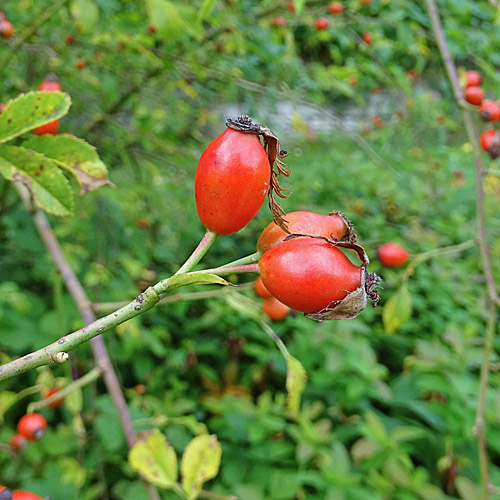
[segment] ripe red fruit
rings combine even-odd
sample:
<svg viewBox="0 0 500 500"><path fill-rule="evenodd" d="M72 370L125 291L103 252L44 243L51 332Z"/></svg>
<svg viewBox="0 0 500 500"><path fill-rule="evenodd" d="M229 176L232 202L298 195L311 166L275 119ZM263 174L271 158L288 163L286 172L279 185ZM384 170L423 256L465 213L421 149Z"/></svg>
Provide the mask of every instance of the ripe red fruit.
<svg viewBox="0 0 500 500"><path fill-rule="evenodd" d="M73 44L74 40L74 36L71 34L67 34L65 37L65 43L68 44Z"/></svg>
<svg viewBox="0 0 500 500"><path fill-rule="evenodd" d="M64 398L61 398L56 400L47 406L50 408L55 408L61 406L63 402ZM47 392L46 397L47 399L60 391L56 388L52 388Z"/></svg>
<svg viewBox="0 0 500 500"><path fill-rule="evenodd" d="M59 128L59 120L55 120L53 121L48 123L34 129L33 128L33 133L34 133L39 136L46 134L56 134Z"/></svg>
<svg viewBox="0 0 500 500"><path fill-rule="evenodd" d="M363 32L361 35L362 40L363 40L366 45L371 45L372 43L372 37L370 32Z"/></svg>
<svg viewBox="0 0 500 500"><path fill-rule="evenodd" d="M494 129L489 129L481 133L480 138L480 144L481 148L487 152L492 159L496 159L500 154L500 134Z"/></svg>
<svg viewBox="0 0 500 500"><path fill-rule="evenodd" d="M7 105L8 104L3 103L0 103L0 113L1 113L6 109Z"/></svg>
<svg viewBox="0 0 500 500"><path fill-rule="evenodd" d="M262 309L263 313L267 316L273 321L279 321L283 319L288 315L290 311L289 307L278 300L274 297L270 296L263 301L262 305Z"/></svg>
<svg viewBox="0 0 500 500"><path fill-rule="evenodd" d="M47 75L44 81L40 84L39 89L39 90L44 91L59 91L63 90L58 80L57 76L53 74L48 74L50 75Z"/></svg>
<svg viewBox="0 0 500 500"><path fill-rule="evenodd" d="M147 29L148 33L153 34L156 32L156 29L154 25L151 24L147 26Z"/></svg>
<svg viewBox="0 0 500 500"><path fill-rule="evenodd" d="M0 485L0 500L12 500L13 496L13 493L9 489L4 486Z"/></svg>
<svg viewBox="0 0 500 500"><path fill-rule="evenodd" d="M466 72L466 87L476 87L482 84L482 76L479 72L472 70L470 70Z"/></svg>
<svg viewBox="0 0 500 500"><path fill-rule="evenodd" d="M256 215L266 196L270 186L271 167L264 149L259 139L258 135L239 131L228 127L223 133L210 143L202 154L198 164L195 179L195 196L199 218L206 228L220 235L226 235L234 233L241 229Z"/></svg>
<svg viewBox="0 0 500 500"><path fill-rule="evenodd" d="M12 37L14 33L14 27L8 20L4 19L0 20L0 36L3 38L7 39Z"/></svg>
<svg viewBox="0 0 500 500"><path fill-rule="evenodd" d="M9 444L12 449L17 451L18 450L24 447L28 442L28 440L23 436L19 434L15 434L9 441Z"/></svg>
<svg viewBox="0 0 500 500"><path fill-rule="evenodd" d="M266 252L259 260L259 267L263 283L273 296L286 305L296 310L306 313L313 313L321 311L328 306L335 307L335 302L344 299L348 294L361 286L362 266L357 266L352 263L341 250L322 240L310 238L297 238L285 242Z"/></svg>
<svg viewBox="0 0 500 500"><path fill-rule="evenodd" d="M327 30L329 26L329 22L328 19L324 18L319 18L315 20L314 25L315 29L319 31L322 30Z"/></svg>
<svg viewBox="0 0 500 500"><path fill-rule="evenodd" d="M287 22L285 18L282 16L276 16L278 17L274 17L271 21L271 25L275 27L283 27L287 26Z"/></svg>
<svg viewBox="0 0 500 500"><path fill-rule="evenodd" d="M378 257L383 266L388 267L397 267L402 265L408 260L409 256L408 251L403 247L395 243L385 243L378 248Z"/></svg>
<svg viewBox="0 0 500 500"><path fill-rule="evenodd" d="M482 120L488 122L500 120L500 106L497 101L488 100L484 100L478 110L479 115Z"/></svg>
<svg viewBox="0 0 500 500"><path fill-rule="evenodd" d="M472 87L467 87L464 91L464 97L467 102L474 105L478 105L479 106L482 102L484 98L484 92L480 87L474 86L470 86Z"/></svg>
<svg viewBox="0 0 500 500"><path fill-rule="evenodd" d="M254 290L257 296L261 297L262 298L268 298L272 296L272 295L267 289L263 283L261 277L259 276L254 283Z"/></svg>
<svg viewBox="0 0 500 500"><path fill-rule="evenodd" d="M85 59L79 58L81 59L78 59L75 65L75 67L79 70L83 69L87 64L87 61Z"/></svg>
<svg viewBox="0 0 500 500"><path fill-rule="evenodd" d="M291 12L295 12L296 8L294 2L289 2L286 8L287 8L287 10Z"/></svg>
<svg viewBox="0 0 500 500"><path fill-rule="evenodd" d="M356 76L351 75L349 78L349 83L351 87L355 87L359 84L358 79Z"/></svg>
<svg viewBox="0 0 500 500"><path fill-rule="evenodd" d="M29 440L37 440L41 438L44 434L47 427L47 423L44 417L37 413L25 414L18 422L17 427L17 432L24 437Z"/></svg>
<svg viewBox="0 0 500 500"><path fill-rule="evenodd" d="M407 76L411 79L415 79L417 76L417 72L413 69L411 69L407 71Z"/></svg>
<svg viewBox="0 0 500 500"><path fill-rule="evenodd" d="M324 215L306 211L296 211L284 215L290 234L302 234L314 236L323 236L332 239L340 240L347 234L349 227L349 222L341 212L333 212L328 215ZM272 221L264 230L259 237L257 244L257 250L263 253L275 247L283 242L290 235Z"/></svg>
<svg viewBox="0 0 500 500"><path fill-rule="evenodd" d="M333 1L328 5L328 9L331 14L341 14L344 8L342 4L343 3L341 3L337 1Z"/></svg>
<svg viewBox="0 0 500 500"><path fill-rule="evenodd" d="M18 490L14 490L12 500L45 500L45 499L31 492Z"/></svg>

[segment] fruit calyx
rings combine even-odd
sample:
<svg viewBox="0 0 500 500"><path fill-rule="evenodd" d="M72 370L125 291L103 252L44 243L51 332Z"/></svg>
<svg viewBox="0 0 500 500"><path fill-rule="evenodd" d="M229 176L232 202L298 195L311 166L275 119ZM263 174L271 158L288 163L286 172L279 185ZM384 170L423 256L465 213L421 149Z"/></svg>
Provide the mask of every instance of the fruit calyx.
<svg viewBox="0 0 500 500"><path fill-rule="evenodd" d="M354 250L358 255L362 264L361 278L359 287L348 294L341 300L337 300L333 301L320 311L313 313L305 313L306 317L317 321L351 319L355 318L366 308L368 298L372 302L372 306L376 307L380 299L378 292L378 288L380 287L381 279L376 273L368 273L366 267L369 263L369 259L367 254L363 247L355 242L356 236L350 225L348 235L352 232L350 237L352 241L331 239L323 236L317 236L301 234L292 234L287 237L285 241L296 238L304 237L308 237L325 241L334 247L339 247Z"/></svg>
<svg viewBox="0 0 500 500"><path fill-rule="evenodd" d="M291 175L291 170L281 159L287 156L288 152L282 149L279 140L273 132L267 127L261 124L253 123L252 119L246 115L241 115L235 120L228 118L225 126L243 132L256 134L262 136L264 143L264 148L269 160L270 168L270 188L268 192L269 207L272 213L274 222L285 231L289 233L287 222L283 216L285 213L283 207L274 199L274 194L281 198L285 198L288 196L284 193L288 188L284 189L279 185L278 176L281 175L287 177ZM276 171L273 167L276 166Z"/></svg>

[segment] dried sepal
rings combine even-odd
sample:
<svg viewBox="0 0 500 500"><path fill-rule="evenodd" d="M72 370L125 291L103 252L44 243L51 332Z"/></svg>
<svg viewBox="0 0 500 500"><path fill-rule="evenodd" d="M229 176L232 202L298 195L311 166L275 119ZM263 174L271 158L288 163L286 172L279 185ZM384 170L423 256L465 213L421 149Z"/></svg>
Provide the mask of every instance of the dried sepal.
<svg viewBox="0 0 500 500"><path fill-rule="evenodd" d="M354 229L354 225L352 223L343 212L339 211L333 211L329 213L329 216L335 215L341 218L347 228L347 233L343 236L342 241L353 243L357 241L357 236Z"/></svg>
<svg viewBox="0 0 500 500"><path fill-rule="evenodd" d="M261 124L253 123L251 118L246 115L241 115L235 120L229 118L225 121L227 127L244 132L257 134L263 137L264 144L264 148L268 157L270 167L270 188L268 192L269 206L272 213L274 222L281 228L288 233L289 231L285 220L283 216L285 213L283 208L274 198L275 193L279 198L286 198L285 189L280 186L278 179L278 175L282 175L286 177L290 176L291 170L281 159L286 157L289 154L284 150L282 150L279 140L273 132L267 127ZM273 169L276 165L276 170Z"/></svg>

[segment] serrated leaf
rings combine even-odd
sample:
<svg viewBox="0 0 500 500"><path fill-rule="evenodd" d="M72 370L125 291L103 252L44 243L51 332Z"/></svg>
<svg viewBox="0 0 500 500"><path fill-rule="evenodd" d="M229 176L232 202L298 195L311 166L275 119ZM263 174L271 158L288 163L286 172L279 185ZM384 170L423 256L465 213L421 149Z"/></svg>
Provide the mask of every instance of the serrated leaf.
<svg viewBox="0 0 500 500"><path fill-rule="evenodd" d="M479 500L482 496L481 492L475 483L466 477L462 476L458 476L455 482L456 488L462 500Z"/></svg>
<svg viewBox="0 0 500 500"><path fill-rule="evenodd" d="M106 167L99 157L95 148L82 139L74 137L61 135L56 136L50 135L44 135L39 137L35 137L25 142L24 147L34 150L53 160L59 165L65 168L75 176L80 186L80 192L82 195L94 190L104 185L114 186L108 179L108 173Z"/></svg>
<svg viewBox="0 0 500 500"><path fill-rule="evenodd" d="M95 2L91 0L73 0L70 7L70 11L77 27L82 32L91 32L99 21L99 9Z"/></svg>
<svg viewBox="0 0 500 500"><path fill-rule="evenodd" d="M0 144L35 128L60 118L66 114L71 104L71 100L69 95L59 92L53 92L38 91L22 94L15 99L7 103L7 106L0 115Z"/></svg>
<svg viewBox="0 0 500 500"><path fill-rule="evenodd" d="M173 289L188 285L214 284L218 284L228 286L233 286L230 282L214 274L196 273L190 273L184 274L175 275L169 278L168 285L169 289L173 290Z"/></svg>
<svg viewBox="0 0 500 500"><path fill-rule="evenodd" d="M178 475L177 466L177 458L173 447L168 443L163 435L158 429L139 434L139 441L129 450L128 461L132 468L140 474L151 483L157 486L165 488L170 488L176 483Z"/></svg>
<svg viewBox="0 0 500 500"><path fill-rule="evenodd" d="M288 394L287 401L287 407L292 416L297 415L300 407L300 398L306 386L307 376L306 372L302 365L297 359L290 355L286 360L287 364L287 371L286 386Z"/></svg>
<svg viewBox="0 0 500 500"><path fill-rule="evenodd" d="M60 216L73 214L73 194L69 182L54 162L37 152L22 147L8 146L1 146L0 151L0 172L7 180L20 181L30 190L40 208L52 214Z"/></svg>
<svg viewBox="0 0 500 500"><path fill-rule="evenodd" d="M386 333L391 334L404 324L411 316L412 308L412 299L406 285L403 285L386 303L383 309L383 322Z"/></svg>
<svg viewBox="0 0 500 500"><path fill-rule="evenodd" d="M193 438L186 448L183 454L181 466L182 476L182 486L188 500L194 500L198 497L204 483L217 475L219 470L222 451L219 443L215 435L203 435Z"/></svg>

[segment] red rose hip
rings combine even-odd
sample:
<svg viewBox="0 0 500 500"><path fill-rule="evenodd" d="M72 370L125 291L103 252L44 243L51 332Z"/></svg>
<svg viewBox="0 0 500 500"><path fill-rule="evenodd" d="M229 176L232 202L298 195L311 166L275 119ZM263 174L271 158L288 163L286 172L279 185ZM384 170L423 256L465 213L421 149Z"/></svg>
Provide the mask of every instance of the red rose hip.
<svg viewBox="0 0 500 500"><path fill-rule="evenodd" d="M17 427L17 433L29 440L37 440L41 438L44 434L47 427L47 423L44 417L37 413L25 414L18 422Z"/></svg>
<svg viewBox="0 0 500 500"><path fill-rule="evenodd" d="M464 97L467 102L473 105L477 105L479 106L482 102L484 98L484 92L481 88L476 86L471 86L473 87L467 87L464 91Z"/></svg>
<svg viewBox="0 0 500 500"><path fill-rule="evenodd" d="M478 71L472 70L468 70L470 71L466 71L466 87L478 87L482 82L482 76Z"/></svg>
<svg viewBox="0 0 500 500"><path fill-rule="evenodd" d="M397 267L402 265L408 260L409 256L408 251L403 247L395 243L385 243L379 247L378 252L378 257L381 263L386 267Z"/></svg>
<svg viewBox="0 0 500 500"><path fill-rule="evenodd" d="M332 212L328 215L324 215L307 211L296 211L284 215L290 234L301 234L315 236L322 236L339 240L346 236L351 226L346 217L340 212ZM261 234L257 243L257 249L263 253L281 243L290 235L272 221L264 230Z"/></svg>
<svg viewBox="0 0 500 500"><path fill-rule="evenodd" d="M198 214L201 221L206 228L220 235L226 235L234 233L241 229L255 216L262 204L268 192L270 185L271 167L267 156L257 134L241 132L228 127L222 134L209 144L202 154L198 164L195 180L195 195Z"/></svg>
<svg viewBox="0 0 500 500"><path fill-rule="evenodd" d="M285 242L266 252L259 261L259 266L263 283L273 296L286 305L298 311L309 313L319 312L329 306L334 307L334 303L343 299L351 292L357 289L361 286L362 273L363 267L354 265L340 249L323 240L310 238L296 238Z"/></svg>
<svg viewBox="0 0 500 500"><path fill-rule="evenodd" d="M265 315L273 321L279 321L285 318L290 312L290 308L286 305L281 302L274 297L270 296L263 301L262 306L262 310Z"/></svg>
<svg viewBox="0 0 500 500"><path fill-rule="evenodd" d="M480 117L483 121L488 122L496 121L500 120L500 106L497 101L488 100L484 100L479 108L478 112Z"/></svg>

